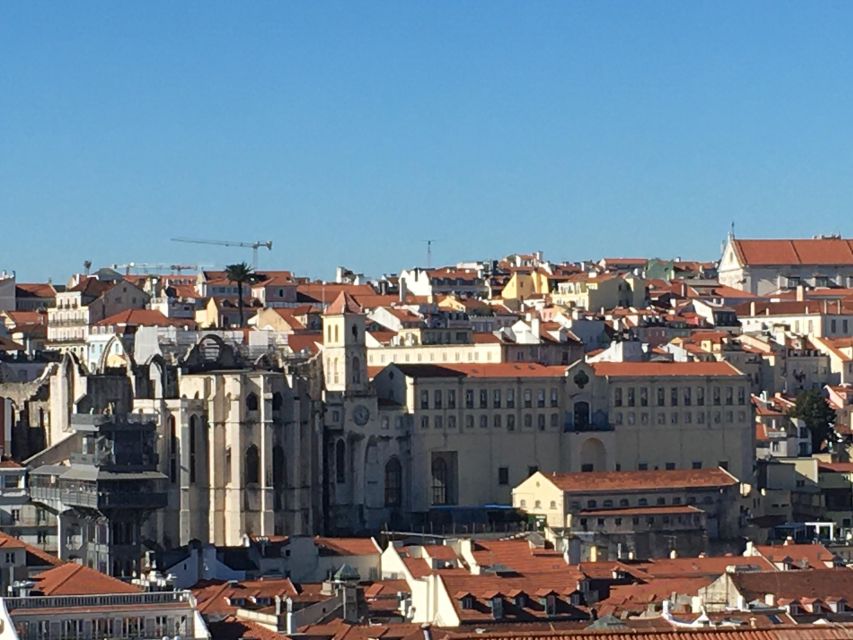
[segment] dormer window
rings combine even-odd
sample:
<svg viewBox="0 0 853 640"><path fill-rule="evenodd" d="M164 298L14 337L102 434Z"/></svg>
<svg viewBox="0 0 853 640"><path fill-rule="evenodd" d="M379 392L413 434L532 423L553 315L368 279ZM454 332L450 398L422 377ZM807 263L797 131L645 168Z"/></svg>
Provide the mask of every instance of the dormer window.
<svg viewBox="0 0 853 640"><path fill-rule="evenodd" d="M463 609L474 609L474 597L469 594L461 597L461 604Z"/></svg>
<svg viewBox="0 0 853 640"><path fill-rule="evenodd" d="M553 594L548 594L545 599L545 612L547 616L551 617L556 615L556 596Z"/></svg>
<svg viewBox="0 0 853 640"><path fill-rule="evenodd" d="M491 598L490 603L493 618L498 619L503 618L503 599L499 594Z"/></svg>
<svg viewBox="0 0 853 640"><path fill-rule="evenodd" d="M525 593L520 593L515 596L514 600L515 606L519 608L523 608L527 606L527 597Z"/></svg>

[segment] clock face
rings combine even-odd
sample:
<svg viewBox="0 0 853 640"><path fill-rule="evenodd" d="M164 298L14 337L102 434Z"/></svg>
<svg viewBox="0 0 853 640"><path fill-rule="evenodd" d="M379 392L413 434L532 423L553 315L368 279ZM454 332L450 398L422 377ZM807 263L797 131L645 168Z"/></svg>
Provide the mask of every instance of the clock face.
<svg viewBox="0 0 853 640"><path fill-rule="evenodd" d="M366 406L362 405L357 405L353 410L353 419L356 424L360 426L364 426L368 421L370 417L370 411Z"/></svg>

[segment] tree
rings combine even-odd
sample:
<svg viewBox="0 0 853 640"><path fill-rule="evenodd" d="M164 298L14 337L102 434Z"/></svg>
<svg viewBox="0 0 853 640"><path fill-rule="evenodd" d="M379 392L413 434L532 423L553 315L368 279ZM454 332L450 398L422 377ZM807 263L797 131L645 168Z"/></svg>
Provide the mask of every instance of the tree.
<svg viewBox="0 0 853 640"><path fill-rule="evenodd" d="M801 392L797 397L795 406L789 413L789 417L801 419L810 431L813 451L820 451L822 443L830 438L834 432L834 424L836 417L835 411L827 403L820 390L816 389L812 389Z"/></svg>
<svg viewBox="0 0 853 640"><path fill-rule="evenodd" d="M243 285L254 281L254 271L247 263L243 262L235 264L226 265L225 269L228 280L237 284L238 294L238 304L240 327L244 327L244 318Z"/></svg>

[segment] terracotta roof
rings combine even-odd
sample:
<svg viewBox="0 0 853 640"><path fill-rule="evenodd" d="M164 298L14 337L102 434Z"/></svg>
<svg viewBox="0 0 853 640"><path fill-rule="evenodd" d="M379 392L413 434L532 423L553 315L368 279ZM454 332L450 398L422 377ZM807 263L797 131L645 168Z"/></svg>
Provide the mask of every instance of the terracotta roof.
<svg viewBox="0 0 853 640"><path fill-rule="evenodd" d="M341 291L332 303L326 308L325 315L356 314L362 314L362 307L356 302L350 294L345 291Z"/></svg>
<svg viewBox="0 0 853 640"><path fill-rule="evenodd" d="M802 568L821 569L827 568L833 564L835 556L831 551L821 544L784 544L782 545L755 545L755 551L772 562L777 563L787 562Z"/></svg>
<svg viewBox="0 0 853 640"><path fill-rule="evenodd" d="M503 566L510 570L523 574L529 574L554 571L571 571L561 553L552 549L540 548L533 546L525 539L497 540L489 540L483 539L473 541L472 554L477 564L483 567Z"/></svg>
<svg viewBox="0 0 853 640"><path fill-rule="evenodd" d="M111 288L116 284L112 282L103 281L93 277L85 277L80 280L77 285L68 289L68 291L77 292L81 292L85 295L89 296L98 297Z"/></svg>
<svg viewBox="0 0 853 640"><path fill-rule="evenodd" d="M712 628L680 629L626 629L609 631L605 630L597 631L592 636L588 630L573 630L553 629L540 631L518 630L496 633L487 631L483 632L470 631L443 635L437 640L550 640L562 640L572 638L583 638L599 640L787 640L839 640L853 638L853 625L781 625L764 629L718 627Z"/></svg>
<svg viewBox="0 0 853 640"><path fill-rule="evenodd" d="M248 580L238 582L208 581L201 582L191 589L196 598L199 612L206 615L232 614L236 612L237 607L236 600L254 597L264 597L273 599L277 595L283 598L297 596L300 592L288 577L283 579Z"/></svg>
<svg viewBox="0 0 853 640"><path fill-rule="evenodd" d="M299 353L305 350L313 355L319 352L319 347L323 342L323 336L322 332L298 332L287 335L287 345L293 353Z"/></svg>
<svg viewBox="0 0 853 640"><path fill-rule="evenodd" d="M286 637L282 635L250 620L244 620L232 615L228 615L221 620L208 623L208 629L211 633L211 637L220 640L281 640Z"/></svg>
<svg viewBox="0 0 853 640"><path fill-rule="evenodd" d="M24 346L10 339L0 335L0 351L22 351L26 348Z"/></svg>
<svg viewBox="0 0 853 640"><path fill-rule="evenodd" d="M838 569L818 569L764 572L747 572L730 574L733 584L748 602L758 599L763 600L766 594L773 594L778 598L796 599L806 597L822 598L853 595L853 571L846 567Z"/></svg>
<svg viewBox="0 0 853 640"><path fill-rule="evenodd" d="M797 265L825 265L830 266L853 265L853 240L833 238L823 239L778 239L748 240L734 239L733 245L742 264L756 266Z"/></svg>
<svg viewBox="0 0 853 640"><path fill-rule="evenodd" d="M724 361L702 362L627 362L600 362L591 364L597 376L618 377L670 377L675 376L740 377L744 375L732 365Z"/></svg>
<svg viewBox="0 0 853 640"><path fill-rule="evenodd" d="M728 472L720 468L709 468L705 469L640 471L593 472L581 472L541 474L563 491L574 493L654 490L678 488L706 489L738 485L739 481Z"/></svg>
<svg viewBox="0 0 853 640"><path fill-rule="evenodd" d="M528 378L532 377L549 378L558 378L565 375L566 367L557 365L548 366L535 363L524 363L463 364L405 364L395 363L394 365L409 377L459 377L482 378Z"/></svg>
<svg viewBox="0 0 853 640"><path fill-rule="evenodd" d="M85 566L69 562L43 572L34 577L35 584L34 589L46 596L111 594L118 593L137 593L142 592L140 588L104 574Z"/></svg>
<svg viewBox="0 0 853 640"><path fill-rule="evenodd" d="M49 283L16 283L16 298L54 298L56 294L54 287Z"/></svg>
<svg viewBox="0 0 853 640"><path fill-rule="evenodd" d="M322 549L334 555L365 556L380 555L381 552L372 538L341 538L316 536L314 540L316 545Z"/></svg>
<svg viewBox="0 0 853 640"><path fill-rule="evenodd" d="M195 322L187 319L182 319L168 318L161 312L157 310L145 309L126 309L97 322L95 326L118 326L123 327L156 326L160 327L171 326L195 326Z"/></svg>

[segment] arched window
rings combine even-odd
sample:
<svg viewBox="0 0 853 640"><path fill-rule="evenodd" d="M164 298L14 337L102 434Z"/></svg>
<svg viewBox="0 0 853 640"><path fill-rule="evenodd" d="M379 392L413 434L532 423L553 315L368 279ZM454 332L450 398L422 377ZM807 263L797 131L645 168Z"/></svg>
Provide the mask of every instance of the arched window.
<svg viewBox="0 0 853 640"><path fill-rule="evenodd" d="M246 397L246 409L249 411L258 411L258 396L253 392Z"/></svg>
<svg viewBox="0 0 853 640"><path fill-rule="evenodd" d="M346 478L346 446L343 439L339 439L336 444L335 454L336 480L339 483L344 483Z"/></svg>
<svg viewBox="0 0 853 640"><path fill-rule="evenodd" d="M277 445L273 447L273 468L274 508L277 510L283 509L285 505L286 477L286 465L284 451L281 446Z"/></svg>
<svg viewBox="0 0 853 640"><path fill-rule="evenodd" d="M177 483L177 465L179 453L178 448L178 442L176 430L176 423L174 415L170 415L168 419L169 431L169 473L171 483Z"/></svg>
<svg viewBox="0 0 853 640"><path fill-rule="evenodd" d="M339 339L339 333L338 328L339 330L338 324L334 325L334 342L337 343Z"/></svg>
<svg viewBox="0 0 853 640"><path fill-rule="evenodd" d="M584 401L579 401L574 404L574 425L576 429L581 428L587 428L590 424L590 410L589 403Z"/></svg>
<svg viewBox="0 0 853 640"><path fill-rule="evenodd" d="M443 505L448 504L448 493L447 489L448 475L447 465L444 459L440 458L435 458L432 463L432 505Z"/></svg>
<svg viewBox="0 0 853 640"><path fill-rule="evenodd" d="M354 324L351 329L352 334L353 338L356 342L358 339L358 327Z"/></svg>
<svg viewBox="0 0 853 640"><path fill-rule="evenodd" d="M386 463L385 470L385 506L392 507L399 507L402 502L402 469L398 458L393 457Z"/></svg>
<svg viewBox="0 0 853 640"><path fill-rule="evenodd" d="M361 367L360 358L356 357L353 357L352 364L353 368L352 379L353 384L361 384Z"/></svg>
<svg viewBox="0 0 853 640"><path fill-rule="evenodd" d="M245 468L245 485L260 483L260 473L259 452L256 445L251 445L246 449Z"/></svg>
<svg viewBox="0 0 853 640"><path fill-rule="evenodd" d="M272 411L280 411L283 406L283 395L279 392L274 392L272 399Z"/></svg>
<svg viewBox="0 0 853 640"><path fill-rule="evenodd" d="M190 416L189 429L189 447L190 451L189 460L189 477L190 483L195 483L196 481L197 450L198 440L199 418L195 415Z"/></svg>

